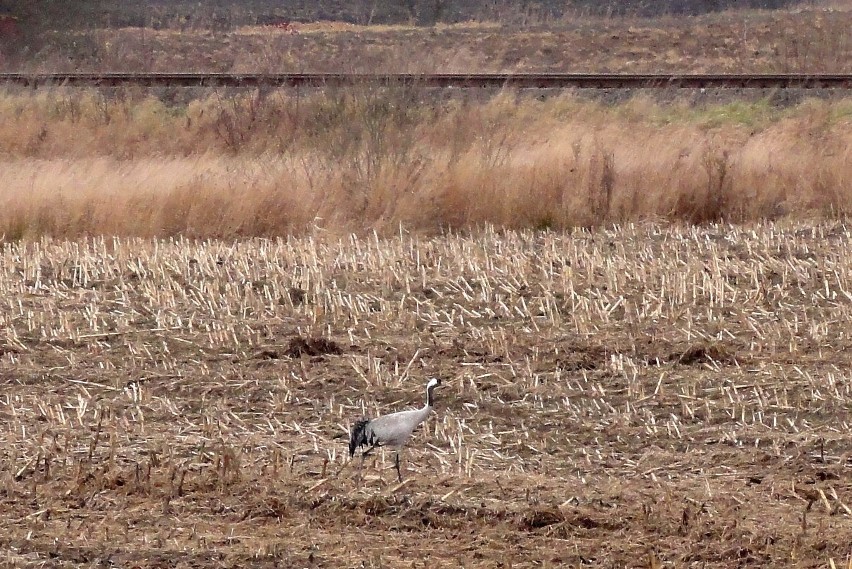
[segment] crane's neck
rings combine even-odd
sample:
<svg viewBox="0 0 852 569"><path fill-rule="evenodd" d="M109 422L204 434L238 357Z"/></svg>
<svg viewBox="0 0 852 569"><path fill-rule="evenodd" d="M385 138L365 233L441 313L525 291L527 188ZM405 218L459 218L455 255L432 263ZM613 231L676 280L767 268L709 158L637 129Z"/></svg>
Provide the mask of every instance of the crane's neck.
<svg viewBox="0 0 852 569"><path fill-rule="evenodd" d="M427 387L426 394L426 402L425 409L429 409L433 407L434 399L433 392L436 385L431 385Z"/></svg>

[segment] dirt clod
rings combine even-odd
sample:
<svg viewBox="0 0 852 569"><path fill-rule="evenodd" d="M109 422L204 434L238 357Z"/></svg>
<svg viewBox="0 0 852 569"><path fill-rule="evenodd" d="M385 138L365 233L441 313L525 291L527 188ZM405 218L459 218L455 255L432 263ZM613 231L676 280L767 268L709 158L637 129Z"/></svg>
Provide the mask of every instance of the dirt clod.
<svg viewBox="0 0 852 569"><path fill-rule="evenodd" d="M651 366L660 362L675 363L680 365L693 366L699 366L710 363L725 364L733 364L736 360L735 355L724 346L716 344L694 344L683 350L678 350L661 357L653 357L648 359L647 363Z"/></svg>
<svg viewBox="0 0 852 569"><path fill-rule="evenodd" d="M298 306L302 305L306 302L307 292L299 288L295 287L291 287L288 292L291 301L294 306Z"/></svg>
<svg viewBox="0 0 852 569"><path fill-rule="evenodd" d="M534 508L524 513L521 519L520 524L521 529L529 531L553 525L565 521L564 515L557 508Z"/></svg>
<svg viewBox="0 0 852 569"><path fill-rule="evenodd" d="M319 356L328 354L335 355L339 355L343 353L343 349L335 341L324 338L311 338L294 337L290 341L287 349L285 355L292 358L297 358L303 355L312 356Z"/></svg>

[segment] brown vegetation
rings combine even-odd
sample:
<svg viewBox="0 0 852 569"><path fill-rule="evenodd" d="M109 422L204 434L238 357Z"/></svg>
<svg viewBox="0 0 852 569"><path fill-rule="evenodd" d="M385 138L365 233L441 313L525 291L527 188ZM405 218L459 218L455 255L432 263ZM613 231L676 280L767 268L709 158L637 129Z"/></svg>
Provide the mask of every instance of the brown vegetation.
<svg viewBox="0 0 852 569"><path fill-rule="evenodd" d="M426 28L411 26L360 26L336 23L297 24L286 30L265 26L248 26L229 31L129 28L78 32L60 31L48 37L46 47L22 60L9 60L8 66L45 71L167 71L302 72L680 72L852 72L852 11L810 9L777 11L732 11L690 18L680 17L638 18L581 16L554 23L531 25L511 25L495 23L470 23Z"/></svg>
<svg viewBox="0 0 852 569"><path fill-rule="evenodd" d="M216 237L293 235L317 226L334 231L397 231L399 226L426 231L483 226L563 228L660 217L695 222L756 219L794 213L846 213L852 204L852 108L848 99L831 102L809 101L788 110L773 108L767 100L716 105L658 104L640 97L612 108L566 95L545 100L505 93L486 100L439 99L414 87L406 89L350 91L318 94L258 93L210 97L170 106L154 98L112 97L97 92L41 91L34 96L7 94L0 102L0 135L4 184L0 199L0 232L8 239L49 235L71 237L87 234Z"/></svg>
<svg viewBox="0 0 852 569"><path fill-rule="evenodd" d="M699 229L649 225L593 233L485 232L469 236L323 239L255 240L233 243L102 239L7 244L0 254L3 338L0 347L0 559L14 566L348 567L497 566L734 567L848 567L852 561L849 537L852 501L852 351L848 323L852 314L852 236L846 224L781 222L741 227L714 225ZM424 380L432 375L445 378L435 413L417 433L405 455L405 484L397 485L391 454L366 462L366 482L359 490L346 451L346 428L357 417L421 403ZM290 353L302 343L319 347L312 353Z"/></svg>
<svg viewBox="0 0 852 569"><path fill-rule="evenodd" d="M611 107L566 95L539 100L525 95L444 96L412 88L335 92L156 93L159 98L131 91L7 90L0 98L0 293L0 563L16 566L248 567L595 566L630 567L851 567L852 371L852 236L843 215L852 207L852 108L848 99L774 107L770 99L732 103L685 100L661 105L641 96ZM31 64L50 68L303 70L301 56L317 71L349 52L352 70L531 70L538 61L572 70L848 70L848 15L748 12L668 22L606 19L553 29L311 30L285 36L253 29L190 36L136 29L69 36ZM397 485L390 454L368 460L365 485L357 487L346 451L347 428L354 419L420 403L429 376L445 379L436 410L404 453L405 482ZM437 53L427 64L396 55L401 44L409 53ZM714 221L780 218L736 227ZM615 221L619 229L581 229ZM784 215L821 217L808 224Z"/></svg>
<svg viewBox="0 0 852 569"><path fill-rule="evenodd" d="M692 16L734 8L751 8L772 9L801 6L849 6L849 0L657 0L651 3L644 0L528 0L517 2L510 0L482 1L460 0L315 0L242 0L238 1L156 0L129 3L122 0L93 0L86 2L57 3L53 0L3 0L3 6L24 20L27 26L37 30L148 26L154 28L226 30L245 25L273 25L285 22L337 21L360 24L392 24L429 25L475 21L499 22L505 24L525 24L563 21L596 15L601 16L626 15L650 17L666 15Z"/></svg>

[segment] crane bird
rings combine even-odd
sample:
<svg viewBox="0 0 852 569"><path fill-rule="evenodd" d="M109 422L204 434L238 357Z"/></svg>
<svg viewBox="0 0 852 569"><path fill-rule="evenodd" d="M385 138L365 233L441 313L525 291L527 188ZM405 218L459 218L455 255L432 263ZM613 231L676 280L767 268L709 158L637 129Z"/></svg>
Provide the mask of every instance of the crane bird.
<svg viewBox="0 0 852 569"><path fill-rule="evenodd" d="M426 384L426 404L420 409L401 411L385 415L372 419L362 419L356 422L352 427L349 445L350 458L354 456L356 449L360 447L369 446L361 455L361 468L363 468L364 458L377 447L386 446L395 449L395 466L399 481L403 482L400 467L400 452L412 434L415 428L427 418L433 406L433 390L442 383L439 378L433 378Z"/></svg>

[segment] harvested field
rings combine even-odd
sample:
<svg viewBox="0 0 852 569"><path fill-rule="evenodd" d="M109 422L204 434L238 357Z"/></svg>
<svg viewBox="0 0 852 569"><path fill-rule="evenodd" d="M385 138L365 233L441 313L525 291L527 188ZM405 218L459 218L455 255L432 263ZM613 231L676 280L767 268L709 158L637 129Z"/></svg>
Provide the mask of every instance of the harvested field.
<svg viewBox="0 0 852 569"><path fill-rule="evenodd" d="M585 565L615 567L849 567L852 518L852 338L852 246L846 221L776 222L756 225L687 227L648 225L575 233L490 231L430 238L407 234L391 239L310 237L275 241L209 242L103 239L6 243L0 257L2 356L0 371L0 550L4 563L23 566L247 567L537 567ZM367 461L364 486L358 487L346 451L346 430L355 418L422 403L423 385L430 375L444 378L435 413L416 434L404 456L405 483L397 485L390 452Z"/></svg>
<svg viewBox="0 0 852 569"><path fill-rule="evenodd" d="M76 31L63 28L45 37L47 46L8 69L51 71L104 71L293 72L403 72L424 73L447 72L467 73L488 72L690 72L694 73L849 72L852 65L852 10L816 6L782 10L732 10L698 16L661 16L656 18L572 16L557 21L516 23L495 22L429 26L354 26L336 22L294 23L286 29L267 26L247 26L231 30L126 28Z"/></svg>

